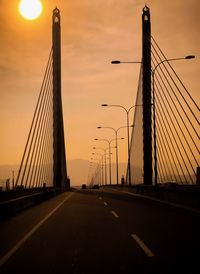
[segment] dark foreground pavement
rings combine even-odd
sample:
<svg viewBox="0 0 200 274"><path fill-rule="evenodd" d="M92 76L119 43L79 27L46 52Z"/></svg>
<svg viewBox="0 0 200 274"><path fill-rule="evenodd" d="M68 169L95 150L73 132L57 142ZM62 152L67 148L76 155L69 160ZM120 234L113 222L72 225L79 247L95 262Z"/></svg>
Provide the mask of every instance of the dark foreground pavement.
<svg viewBox="0 0 200 274"><path fill-rule="evenodd" d="M64 193L32 208L26 210L0 223L0 273L21 273L64 273L68 274L75 273L103 273L107 274L124 273L157 273L161 274L176 273L200 273L200 268L198 262L200 258L200 218L198 214L193 214L157 204L150 201L140 200L126 194L117 191L101 190L83 190Z"/></svg>

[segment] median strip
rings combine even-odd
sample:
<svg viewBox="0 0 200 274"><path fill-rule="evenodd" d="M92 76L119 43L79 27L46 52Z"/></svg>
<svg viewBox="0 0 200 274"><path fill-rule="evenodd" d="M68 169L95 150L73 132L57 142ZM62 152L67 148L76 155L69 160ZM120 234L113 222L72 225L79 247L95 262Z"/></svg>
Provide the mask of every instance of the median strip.
<svg viewBox="0 0 200 274"><path fill-rule="evenodd" d="M148 257L152 257L155 256L153 253L141 239L135 234L131 234L131 236L137 243L140 247L145 253Z"/></svg>

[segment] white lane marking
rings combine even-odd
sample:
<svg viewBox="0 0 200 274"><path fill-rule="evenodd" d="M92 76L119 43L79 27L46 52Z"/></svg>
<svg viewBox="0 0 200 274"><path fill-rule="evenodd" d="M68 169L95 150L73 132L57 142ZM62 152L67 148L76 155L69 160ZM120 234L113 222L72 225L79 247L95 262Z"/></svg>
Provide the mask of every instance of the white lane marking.
<svg viewBox="0 0 200 274"><path fill-rule="evenodd" d="M108 205L105 201L104 204L105 206L109 206Z"/></svg>
<svg viewBox="0 0 200 274"><path fill-rule="evenodd" d="M115 191L119 191L117 192L121 191L113 188L111 188L111 189L111 190Z"/></svg>
<svg viewBox="0 0 200 274"><path fill-rule="evenodd" d="M39 227L43 225L43 223L55 213L58 209L60 207L73 195L75 194L73 193L71 193L57 206L45 217L36 225L22 238L19 242L4 255L0 260L0 267L5 264L8 259L22 246L24 242L28 240L31 236Z"/></svg>
<svg viewBox="0 0 200 274"><path fill-rule="evenodd" d="M115 211L111 211L112 215L113 214L115 218L119 218L119 216Z"/></svg>
<svg viewBox="0 0 200 274"><path fill-rule="evenodd" d="M135 234L131 234L131 236L137 243L145 253L147 256L151 257L155 256L153 253L141 239Z"/></svg>
<svg viewBox="0 0 200 274"><path fill-rule="evenodd" d="M141 196L139 194L133 193L126 191L119 191L133 196Z"/></svg>

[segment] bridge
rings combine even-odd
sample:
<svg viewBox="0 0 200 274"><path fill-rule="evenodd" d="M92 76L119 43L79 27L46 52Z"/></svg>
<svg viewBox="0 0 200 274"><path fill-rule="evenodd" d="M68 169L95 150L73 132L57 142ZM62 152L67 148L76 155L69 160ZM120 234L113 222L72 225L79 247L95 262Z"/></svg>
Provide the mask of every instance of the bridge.
<svg viewBox="0 0 200 274"><path fill-rule="evenodd" d="M127 173L124 182L119 182L117 165L115 181L106 179L111 170L107 170L105 153L105 162L101 159L89 169L86 189L70 187L70 179L67 173L61 92L61 53L60 12L58 8L53 10L52 25L52 45L44 77L16 181L12 189L0 193L0 233L1 237L0 260L0 273L151 273L198 273L198 266L200 239L199 235L200 223L199 141L199 107L171 65L173 61L195 58L191 55L182 58L170 59L166 57L151 33L150 9L145 5L142 16L143 43L141 64L132 133L129 142L129 120L127 126L128 148ZM117 136L115 147L117 164ZM113 61L114 65L122 61Z"/></svg>

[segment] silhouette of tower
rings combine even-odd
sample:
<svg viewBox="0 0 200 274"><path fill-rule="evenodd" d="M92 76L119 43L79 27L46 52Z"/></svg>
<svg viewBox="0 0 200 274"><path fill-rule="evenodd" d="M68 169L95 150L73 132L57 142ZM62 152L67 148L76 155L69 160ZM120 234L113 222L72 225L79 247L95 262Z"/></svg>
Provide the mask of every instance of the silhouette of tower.
<svg viewBox="0 0 200 274"><path fill-rule="evenodd" d="M152 184L152 133L151 110L151 30L150 13L149 9L146 5L143 9L142 20L142 26L143 30L142 43L143 41L142 50L143 72L143 164L144 180L144 184L149 185L147 184Z"/></svg>
<svg viewBox="0 0 200 274"><path fill-rule="evenodd" d="M53 163L53 173L54 171L53 180L54 187L64 188L68 186L66 162L65 147L64 135L63 114L62 108L61 87L61 45L60 22L60 12L58 8L53 9L52 33L53 51Z"/></svg>

